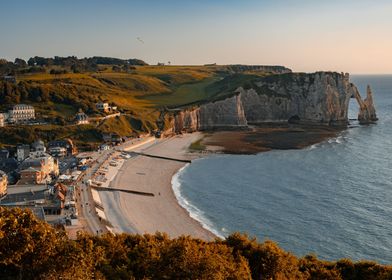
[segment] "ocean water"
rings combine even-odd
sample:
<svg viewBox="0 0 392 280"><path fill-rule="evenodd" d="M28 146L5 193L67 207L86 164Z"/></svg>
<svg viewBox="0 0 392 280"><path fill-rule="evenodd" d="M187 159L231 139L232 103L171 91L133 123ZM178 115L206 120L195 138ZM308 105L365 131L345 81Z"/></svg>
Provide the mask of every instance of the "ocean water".
<svg viewBox="0 0 392 280"><path fill-rule="evenodd" d="M259 241L270 239L275 241L283 248L299 256L312 253L325 260L334 260L347 257L355 260L368 259L387 264L392 264L392 76L354 76L350 79L356 84L364 97L367 83L372 85L377 112L380 120L376 125L359 126L354 120L350 129L343 132L337 137L301 150L272 151L255 155L218 155L196 161L186 167L173 177L173 188L180 204L207 228L222 237L235 231L244 232L257 237ZM350 118L356 118L358 107L354 101L350 106Z"/></svg>

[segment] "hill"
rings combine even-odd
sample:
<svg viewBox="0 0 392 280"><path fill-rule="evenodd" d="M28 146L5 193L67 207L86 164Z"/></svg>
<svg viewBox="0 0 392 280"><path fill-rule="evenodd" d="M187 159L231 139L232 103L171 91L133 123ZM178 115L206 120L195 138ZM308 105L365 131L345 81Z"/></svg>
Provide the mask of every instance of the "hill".
<svg viewBox="0 0 392 280"><path fill-rule="evenodd" d="M157 124L162 108L174 108L211 100L221 93L214 85L224 79L226 80L240 71L244 76L265 75L274 71L287 71L287 68L272 66L267 68L260 66L255 67L227 66L212 65L208 66L150 66L140 60L134 59L122 59L98 57L79 59L72 57L63 58L59 57L50 58L34 57L26 62L18 58L14 62L0 61L0 74L5 75L12 75L16 76L16 81L8 81L0 78L0 112L5 111L14 104L24 103L33 105L36 110L37 118L48 124L28 127L14 127L0 128L3 132L4 137L0 140L0 144L13 144L17 142L28 142L34 137L41 137L45 140L51 140L58 137L71 137L82 145L95 146L101 141L102 132L114 132L122 136L130 136L144 132L150 132L157 129ZM118 107L122 116L113 120L93 122L91 125L75 127L73 121L75 115L81 108L90 118L99 119L106 115L96 109L97 102L106 102ZM35 132L26 137L22 137L22 131ZM90 137L79 137L85 132Z"/></svg>

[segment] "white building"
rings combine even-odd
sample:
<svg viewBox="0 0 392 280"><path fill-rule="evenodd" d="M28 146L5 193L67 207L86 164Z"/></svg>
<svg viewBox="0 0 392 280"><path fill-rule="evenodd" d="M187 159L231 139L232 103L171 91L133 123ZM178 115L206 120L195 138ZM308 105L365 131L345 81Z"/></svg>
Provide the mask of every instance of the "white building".
<svg viewBox="0 0 392 280"><path fill-rule="evenodd" d="M107 112L105 113L110 112L117 111L118 107L116 106L110 106L109 103L105 103L101 102L96 104L96 109L100 111Z"/></svg>
<svg viewBox="0 0 392 280"><path fill-rule="evenodd" d="M35 110L33 106L29 105L21 104L16 104L8 113L8 122L13 123L17 123L35 119Z"/></svg>
<svg viewBox="0 0 392 280"><path fill-rule="evenodd" d="M76 114L75 119L75 123L78 125L89 124L89 119L87 115L81 110L78 110L80 111Z"/></svg>
<svg viewBox="0 0 392 280"><path fill-rule="evenodd" d="M102 151L110 150L112 148L107 144L102 144L99 146L99 150Z"/></svg>
<svg viewBox="0 0 392 280"><path fill-rule="evenodd" d="M0 170L0 198L7 194L7 187L8 181L7 176L4 172Z"/></svg>
<svg viewBox="0 0 392 280"><path fill-rule="evenodd" d="M0 113L0 127L4 127L5 123L5 118L4 114Z"/></svg>
<svg viewBox="0 0 392 280"><path fill-rule="evenodd" d="M27 158L29 156L30 152L30 146L26 144L18 144L17 147L17 160L20 162Z"/></svg>
<svg viewBox="0 0 392 280"><path fill-rule="evenodd" d="M32 153L31 151L30 155L35 153L42 154L40 153L44 153L46 152L46 148L44 142L42 140L39 140L35 141L32 145Z"/></svg>
<svg viewBox="0 0 392 280"><path fill-rule="evenodd" d="M59 170L58 161L50 155L44 152L36 151L35 152L31 152L29 157L24 160L21 164L20 169L21 178L19 182L21 184L33 184L50 183L52 180L51 175L55 176L59 176Z"/></svg>
<svg viewBox="0 0 392 280"><path fill-rule="evenodd" d="M109 111L109 105L108 103L104 103L100 102L101 103L97 103L96 106L97 110L103 111L105 112Z"/></svg>
<svg viewBox="0 0 392 280"><path fill-rule="evenodd" d="M49 150L49 152L52 156L57 157L63 157L67 155L67 151L66 148L62 147L50 147Z"/></svg>

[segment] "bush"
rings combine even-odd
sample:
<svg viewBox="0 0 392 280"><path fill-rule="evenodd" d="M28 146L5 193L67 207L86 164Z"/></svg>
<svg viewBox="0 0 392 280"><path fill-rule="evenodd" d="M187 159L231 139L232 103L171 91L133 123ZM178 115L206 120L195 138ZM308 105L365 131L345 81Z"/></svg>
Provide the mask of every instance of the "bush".
<svg viewBox="0 0 392 280"><path fill-rule="evenodd" d="M237 233L230 235L227 239L208 242L186 236L170 239L166 234L158 233L152 235L106 234L99 237L81 233L76 240L70 240L60 231L56 230L44 222L37 219L29 210L0 208L0 271L1 279L190 279L319 279L327 280L331 279L358 280L371 279L377 280L392 279L392 266L385 266L365 261L354 263L349 260L341 260L337 262L328 262L319 260L314 256L299 258L281 249L272 240L261 243Z"/></svg>

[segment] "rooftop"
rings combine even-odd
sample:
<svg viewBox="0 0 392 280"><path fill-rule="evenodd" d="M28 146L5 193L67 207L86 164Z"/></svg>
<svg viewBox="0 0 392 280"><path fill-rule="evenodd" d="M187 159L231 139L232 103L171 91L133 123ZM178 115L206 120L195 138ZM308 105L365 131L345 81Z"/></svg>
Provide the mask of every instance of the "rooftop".
<svg viewBox="0 0 392 280"><path fill-rule="evenodd" d="M24 104L17 104L13 106L13 110L29 109L34 109L34 107L30 105Z"/></svg>
<svg viewBox="0 0 392 280"><path fill-rule="evenodd" d="M26 171L31 172L39 172L41 171L37 169L32 167L32 166L29 167L25 169L23 169L19 172L28 172Z"/></svg>
<svg viewBox="0 0 392 280"><path fill-rule="evenodd" d="M59 201L56 201L54 196L49 192L49 188L45 185L26 185L20 186L18 185L8 186L7 195L0 200L0 205L25 205L38 204L47 206L59 204Z"/></svg>
<svg viewBox="0 0 392 280"><path fill-rule="evenodd" d="M8 186L8 191L7 191L9 195L22 193L31 192L37 192L49 189L47 185L12 185Z"/></svg>

